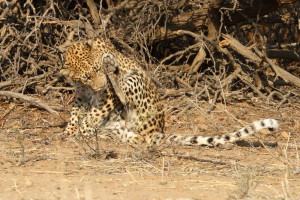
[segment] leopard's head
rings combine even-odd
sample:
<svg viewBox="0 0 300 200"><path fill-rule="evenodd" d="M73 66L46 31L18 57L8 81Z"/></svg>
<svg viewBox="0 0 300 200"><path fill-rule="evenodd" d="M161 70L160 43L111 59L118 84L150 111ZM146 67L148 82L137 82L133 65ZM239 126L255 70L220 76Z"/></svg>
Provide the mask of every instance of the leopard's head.
<svg viewBox="0 0 300 200"><path fill-rule="evenodd" d="M59 73L67 78L68 78L77 83L90 86L97 91L101 89L107 85L107 80L106 76L101 68L101 64L99 61L103 54L103 50L99 49L99 41L97 40L103 41L99 39L92 39L90 40L81 41L73 44L69 47L65 53L65 61L63 67Z"/></svg>

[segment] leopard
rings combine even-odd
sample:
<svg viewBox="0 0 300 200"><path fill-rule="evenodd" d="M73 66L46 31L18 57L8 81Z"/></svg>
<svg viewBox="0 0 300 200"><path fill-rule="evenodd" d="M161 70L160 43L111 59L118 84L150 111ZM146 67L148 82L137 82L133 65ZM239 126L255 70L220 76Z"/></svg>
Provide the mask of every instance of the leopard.
<svg viewBox="0 0 300 200"><path fill-rule="evenodd" d="M272 131L279 128L278 120L269 118L254 121L251 124L231 133L227 133L219 135L186 135L164 132L165 122L165 116L164 103L160 96L157 85L153 79L135 59L121 52L112 44L110 40L103 38L94 38L73 43L65 52L65 62L59 73L71 81L75 88L75 97L74 104L72 108L70 120L65 130L64 135L71 136L80 134L86 137L92 137L98 134L102 139L113 138L117 138L124 142L134 145L156 146L165 144L170 145L193 146L203 146L214 147L229 143L235 143L257 133L259 131L263 129L268 129Z"/></svg>

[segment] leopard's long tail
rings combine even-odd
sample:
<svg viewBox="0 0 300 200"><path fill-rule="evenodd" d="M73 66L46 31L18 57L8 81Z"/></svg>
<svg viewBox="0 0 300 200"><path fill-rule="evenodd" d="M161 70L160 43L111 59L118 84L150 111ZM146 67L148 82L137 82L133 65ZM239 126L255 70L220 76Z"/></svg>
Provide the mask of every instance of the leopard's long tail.
<svg viewBox="0 0 300 200"><path fill-rule="evenodd" d="M216 146L227 143L233 143L243 139L252 135L263 129L275 130L279 127L278 122L277 120L273 119L264 119L262 120L255 121L250 125L243 128L242 128L235 132L216 136L203 136L197 135L193 136L189 136L174 134L169 134L161 135L156 135L156 139L155 139L157 144L162 143L171 144L186 145L209 146Z"/></svg>
<svg viewBox="0 0 300 200"><path fill-rule="evenodd" d="M255 121L250 125L245 127L235 132L216 136L188 135L170 134L166 134L159 132L154 133L151 138L151 141L147 141L152 145L159 145L166 144L188 146L192 145L197 146L218 146L227 143L233 143L255 134L259 131L263 129L275 130L279 127L277 120L273 119L265 119L261 120ZM122 140L120 141L127 142L133 144L138 144L141 136L132 131L127 130L124 125L118 121L114 122L110 122L105 128L110 131L104 134L104 133L98 137L105 139L117 137Z"/></svg>

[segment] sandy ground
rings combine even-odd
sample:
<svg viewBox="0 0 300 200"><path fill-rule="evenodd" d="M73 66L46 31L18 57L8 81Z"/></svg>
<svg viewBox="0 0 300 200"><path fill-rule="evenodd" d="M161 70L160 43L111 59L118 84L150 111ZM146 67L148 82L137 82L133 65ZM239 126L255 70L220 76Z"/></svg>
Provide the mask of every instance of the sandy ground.
<svg viewBox="0 0 300 200"><path fill-rule="evenodd" d="M58 136L64 128L57 126L64 123L68 119L70 106L58 116L25 105L6 102L0 102L0 200L15 199L55 199L59 200L76 199L112 199L154 200L239 199L300 199L300 160L299 156L300 136L300 109L296 106L291 106L279 108L242 103L227 106L219 104L213 112L208 115L204 106L199 106L188 109L174 100L166 102L168 113L166 120L166 132L170 133L216 135L235 130L254 120L271 117L280 120L280 129L275 132L263 131L256 137L252 137L243 142L224 148L186 147L170 147L152 152L146 152L142 149L134 149L128 145L115 141L100 141L100 156L93 156L95 152L81 141L73 138L66 140L60 140ZM91 148L96 145L92 141Z"/></svg>

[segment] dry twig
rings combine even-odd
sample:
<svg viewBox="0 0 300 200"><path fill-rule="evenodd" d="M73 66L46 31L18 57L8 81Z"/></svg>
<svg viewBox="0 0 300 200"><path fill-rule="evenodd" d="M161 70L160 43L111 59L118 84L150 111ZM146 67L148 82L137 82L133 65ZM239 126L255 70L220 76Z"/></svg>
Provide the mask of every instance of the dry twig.
<svg viewBox="0 0 300 200"><path fill-rule="evenodd" d="M9 91L0 91L0 95L9 97L14 98L16 98L31 102L33 104L37 105L37 106L42 108L53 114L58 114L58 112L54 110L45 103L38 99L33 97L27 96L22 94Z"/></svg>

